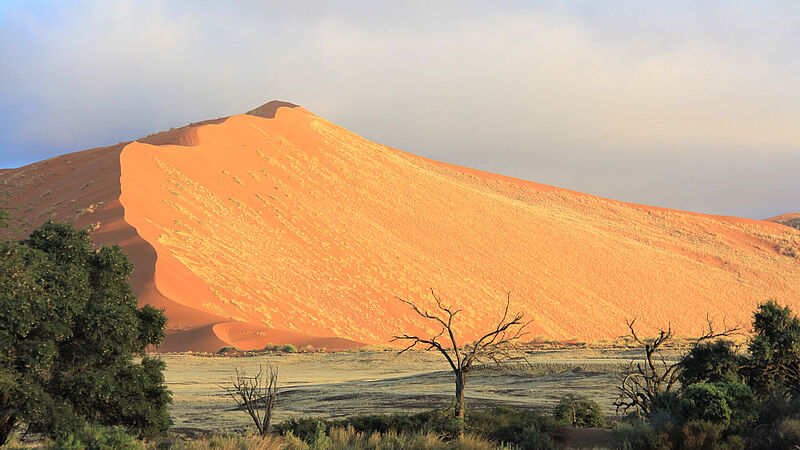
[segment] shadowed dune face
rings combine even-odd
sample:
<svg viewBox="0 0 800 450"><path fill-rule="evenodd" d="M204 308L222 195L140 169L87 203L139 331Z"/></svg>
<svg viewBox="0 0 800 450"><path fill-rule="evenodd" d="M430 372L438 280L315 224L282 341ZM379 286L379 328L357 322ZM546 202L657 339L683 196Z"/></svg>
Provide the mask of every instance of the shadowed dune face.
<svg viewBox="0 0 800 450"><path fill-rule="evenodd" d="M215 350L223 344L255 349L270 343L345 349L361 343L386 344L392 335L402 332L436 333L393 297L400 296L432 308L431 287L448 303L463 310L458 317L461 343L474 338L500 317L507 291L512 291L512 309L523 310L532 321L531 334L556 339L598 340L623 335L625 319L637 316L644 332L670 322L682 334L698 333L707 316L747 323L756 304L769 298L800 308L800 231L769 222L713 216L628 204L432 161L375 144L293 105L272 102L250 113L167 132L102 153L110 161L117 157L117 191L97 193L119 203L117 225L135 233L123 246L148 245L157 259L136 274L147 273L170 318L171 335L164 350ZM19 172L40 173L43 167L34 165L0 173L0 182L15 186L15 203L38 213L47 203L30 200L37 195L30 183L21 185ZM98 157L91 153L73 166L91 164ZM95 234L111 232L101 223Z"/></svg>

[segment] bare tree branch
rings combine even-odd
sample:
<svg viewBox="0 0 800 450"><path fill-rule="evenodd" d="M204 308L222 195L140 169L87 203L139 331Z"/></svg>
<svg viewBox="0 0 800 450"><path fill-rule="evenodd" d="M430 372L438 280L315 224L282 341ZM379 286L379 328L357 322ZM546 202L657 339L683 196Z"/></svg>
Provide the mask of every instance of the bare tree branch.
<svg viewBox="0 0 800 450"><path fill-rule="evenodd" d="M419 307L414 303L399 297L394 298L408 305L421 317L436 323L442 327L437 334L429 338L409 334L395 335L391 341L406 341L410 343L399 353L401 354L420 345L425 346L426 351L434 349L438 350L448 362L455 376L456 390L456 417L463 418L464 413L463 394L467 375L476 361L482 360L500 364L513 358L512 352L518 349L517 342L528 333L524 329L532 322L523 320L525 314L519 313L509 320L509 313L511 294L509 290L503 314L494 329L470 344L460 348L457 342L453 325L454 318L461 310L446 306L440 297L431 288L431 293L439 311L435 314ZM439 340L446 335L450 343L443 343Z"/></svg>
<svg viewBox="0 0 800 450"><path fill-rule="evenodd" d="M631 360L627 368L620 377L620 383L618 397L613 403L618 412L635 408L638 414L649 413L651 404L653 398L663 393L670 392L675 385L683 365L684 357L680 358L676 361L669 361L663 351L663 346L675 338L670 324L664 329L659 329L655 337L643 339L638 336L635 330L636 318L625 322L630 332L621 338L630 338L645 350L642 360ZM741 332L742 328L738 323L731 327L727 326L727 322L723 319L723 327L719 332L715 328L712 319L707 315L705 328L702 334L693 340L689 347L689 351L705 341L731 336Z"/></svg>
<svg viewBox="0 0 800 450"><path fill-rule="evenodd" d="M269 366L266 372L260 365L258 372L255 376L247 376L243 370L235 369L235 377L231 379L230 386L221 386L237 404L239 408L246 412L253 420L260 435L264 436L268 434L278 392L277 384L278 374L277 368Z"/></svg>

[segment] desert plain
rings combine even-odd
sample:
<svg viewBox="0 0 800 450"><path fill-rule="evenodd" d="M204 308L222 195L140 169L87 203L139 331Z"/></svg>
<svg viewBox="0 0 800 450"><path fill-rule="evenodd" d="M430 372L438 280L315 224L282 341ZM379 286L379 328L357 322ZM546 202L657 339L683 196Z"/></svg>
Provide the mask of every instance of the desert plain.
<svg viewBox="0 0 800 450"><path fill-rule="evenodd" d="M449 406L453 400L453 376L445 360L437 353L414 351L399 355L396 350L369 350L365 351L318 353L282 353L270 355L233 358L171 354L161 355L166 364L166 381L175 401L170 407L174 431L188 433L242 431L252 427L251 419L238 408L221 386L228 384L236 368L254 375L260 367L275 366L279 372L279 393L275 416L276 422L303 417L336 418L377 413L411 413ZM641 350L610 348L605 349L560 349L531 351L526 357L530 365L517 362L501 367L478 367L470 375L466 392L467 408L485 409L502 405L531 409L548 414L561 397L570 394L585 396L597 402L609 418L617 414L612 404L619 384L617 378L632 358L641 357Z"/></svg>

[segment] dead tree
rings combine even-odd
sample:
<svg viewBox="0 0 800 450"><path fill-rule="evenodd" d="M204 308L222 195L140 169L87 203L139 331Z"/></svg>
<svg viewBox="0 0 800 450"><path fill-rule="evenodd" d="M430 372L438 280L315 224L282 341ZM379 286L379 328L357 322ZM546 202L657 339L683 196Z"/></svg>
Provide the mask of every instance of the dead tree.
<svg viewBox="0 0 800 450"><path fill-rule="evenodd" d="M245 372L235 368L236 374L231 380L230 386L221 386L235 401L240 409L244 411L252 418L259 434L264 437L268 434L277 396L277 387L278 373L277 368L269 366L266 371L259 365L259 372L254 376L247 376Z"/></svg>
<svg viewBox="0 0 800 450"><path fill-rule="evenodd" d="M644 358L631 360L627 368L620 377L619 396L613 403L618 413L621 411L625 412L634 407L638 416L650 413L652 400L657 396L671 391L675 386L684 363L684 358L669 361L663 351L663 346L674 338L674 333L669 324L666 330L660 329L656 337L648 338L640 338L634 328L636 318L626 322L630 333L621 337L633 339L644 351ZM729 328L723 321L723 329L719 331L715 330L712 320L708 316L705 330L701 336L691 341L689 350L695 348L702 342L729 336L739 333L742 329L739 324Z"/></svg>
<svg viewBox="0 0 800 450"><path fill-rule="evenodd" d="M433 337L424 337L407 334L395 336L391 341L406 341L410 343L401 354L419 345L426 346L425 351L438 350L448 362L455 376L456 399L454 407L455 418L464 419L464 393L467 377L475 362L489 362L499 364L519 356L514 354L519 350L517 344L520 338L528 333L524 331L530 321L524 323L524 313L519 313L509 317L510 291L507 295L507 301L503 314L494 329L474 341L462 347L458 345L453 327L453 318L462 311L446 307L431 288L431 292L439 311L432 313L425 309L421 309L412 302L396 296L396 299L408 305L421 317L437 324L442 329Z"/></svg>

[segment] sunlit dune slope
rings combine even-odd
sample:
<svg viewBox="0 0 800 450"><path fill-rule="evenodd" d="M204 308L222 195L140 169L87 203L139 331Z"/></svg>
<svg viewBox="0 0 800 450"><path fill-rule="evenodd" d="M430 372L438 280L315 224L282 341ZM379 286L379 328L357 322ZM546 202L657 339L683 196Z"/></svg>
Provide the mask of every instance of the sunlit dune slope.
<svg viewBox="0 0 800 450"><path fill-rule="evenodd" d="M80 227L96 222L95 237L101 242L119 242L138 264L132 282L141 300L166 308L171 333L161 350L215 350L221 347L258 348L268 343L334 348L387 343L398 332L434 332L393 297L399 296L431 306L431 287L448 303L463 310L458 317L462 340L471 339L500 315L508 291L512 292L512 308L524 311L531 320L531 335L557 339L599 340L624 334L624 319L636 316L644 329L671 323L682 334L698 333L707 316L747 323L756 303L771 298L800 308L800 231L773 222L698 214L625 203L432 161L371 142L293 105L273 102L243 115L196 124L123 145L78 153L0 173L0 177L29 221L36 224L51 215L69 219L77 209L102 201L103 205L77 218Z"/></svg>

